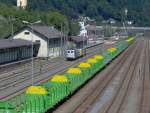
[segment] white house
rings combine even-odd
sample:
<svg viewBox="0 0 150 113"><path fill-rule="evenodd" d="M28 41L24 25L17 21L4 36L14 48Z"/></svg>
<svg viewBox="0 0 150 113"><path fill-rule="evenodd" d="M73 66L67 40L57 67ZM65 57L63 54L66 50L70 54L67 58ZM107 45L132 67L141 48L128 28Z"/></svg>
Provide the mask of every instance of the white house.
<svg viewBox="0 0 150 113"><path fill-rule="evenodd" d="M40 42L40 47L38 53L38 57L55 57L60 56L62 52L61 53L62 49L62 45L65 45L60 43L62 43L62 40L64 35L60 32L52 27L46 26L36 26L30 27L32 26L27 26L25 27L24 27L18 31L14 34L13 39L22 39L31 41L33 40L35 42Z"/></svg>
<svg viewBox="0 0 150 113"><path fill-rule="evenodd" d="M26 8L27 6L27 0L17 0L17 7Z"/></svg>
<svg viewBox="0 0 150 113"><path fill-rule="evenodd" d="M87 31L85 27L85 23L83 22L79 22L80 26L81 27L79 36L82 36L87 37Z"/></svg>

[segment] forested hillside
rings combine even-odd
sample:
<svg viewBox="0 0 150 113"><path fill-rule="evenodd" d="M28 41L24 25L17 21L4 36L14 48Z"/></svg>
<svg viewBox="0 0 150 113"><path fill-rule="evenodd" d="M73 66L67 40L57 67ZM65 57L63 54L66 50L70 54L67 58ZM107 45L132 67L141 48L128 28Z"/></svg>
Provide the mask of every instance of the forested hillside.
<svg viewBox="0 0 150 113"><path fill-rule="evenodd" d="M26 21L33 22L39 20L43 21L40 24L53 26L59 30L61 30L62 25L63 27L64 33L69 33L71 35L76 35L79 31L79 26L77 22L69 20L66 16L59 11L53 10L49 10L45 12L41 11L31 10L25 10L17 8L12 5L13 3L6 1L10 4L5 5L7 4L0 3L0 38L4 38L11 34L19 29L23 26L26 25L21 21L25 20ZM5 0L3 1L6 2Z"/></svg>
<svg viewBox="0 0 150 113"><path fill-rule="evenodd" d="M100 20L104 19L113 18L119 20L117 21L121 21L124 17L125 18L129 20L134 20L136 25L142 25L140 26L146 25L150 25L150 12L149 14L150 8L150 4L149 0L27 0L29 1L29 5L28 8L31 9L43 11L47 11L50 9L56 9L60 11L69 17L73 18L77 18L79 15L83 15L95 18L100 21ZM15 4L15 0L0 0L1 1L6 3ZM124 11L126 7L128 10L128 17L125 17Z"/></svg>
<svg viewBox="0 0 150 113"><path fill-rule="evenodd" d="M150 8L150 4L149 0L28 0L28 5L27 10L21 10L15 7L16 5L16 0L0 0L0 29L1 27L0 33L0 37L4 37L11 33L12 29L11 24L15 25L14 26L14 32L18 29L23 26L22 21L23 20L33 21L36 20L40 19L42 20L42 24L51 25L55 27L60 30L61 24L65 25L67 29L70 28L70 34L75 34L76 31L72 33L72 30L79 30L77 23L71 20L77 19L80 16L88 16L95 19L100 22L107 19L112 18L116 19L120 23L123 19L127 20L131 20L135 22L134 25L141 26L150 26L150 12L149 14ZM127 8L128 10L128 14L126 18L125 13L126 12L123 11Z"/></svg>

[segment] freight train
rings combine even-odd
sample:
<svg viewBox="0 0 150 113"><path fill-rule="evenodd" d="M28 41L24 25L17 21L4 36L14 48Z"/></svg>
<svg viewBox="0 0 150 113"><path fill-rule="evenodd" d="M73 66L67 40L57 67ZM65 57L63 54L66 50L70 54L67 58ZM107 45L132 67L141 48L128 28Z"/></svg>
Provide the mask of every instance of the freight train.
<svg viewBox="0 0 150 113"><path fill-rule="evenodd" d="M82 62L76 67L68 69L63 75L54 75L51 80L39 86L31 86L27 88L25 93L20 96L17 96L15 99L6 101L4 102L0 101L0 113L44 113L48 111L49 109L53 108L61 101L65 99L70 95L72 94L90 79L98 72L102 70L102 69L122 52L130 45L135 41L135 39L131 37L126 40L117 43L114 47L110 48L102 53L98 55L96 55L88 59L84 62Z"/></svg>

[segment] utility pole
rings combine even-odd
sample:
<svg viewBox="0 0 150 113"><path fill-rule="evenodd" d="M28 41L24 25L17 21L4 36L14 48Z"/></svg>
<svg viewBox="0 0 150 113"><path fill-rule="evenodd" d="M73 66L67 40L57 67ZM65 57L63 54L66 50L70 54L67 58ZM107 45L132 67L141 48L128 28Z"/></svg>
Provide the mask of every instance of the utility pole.
<svg viewBox="0 0 150 113"><path fill-rule="evenodd" d="M101 51L103 54L104 48L104 41L105 33L104 28L103 26L102 37L102 45L101 49L102 47Z"/></svg>
<svg viewBox="0 0 150 113"><path fill-rule="evenodd" d="M49 53L50 49L48 48L50 48L49 39L48 37L47 42L48 40L47 45L48 50L47 53L47 60L49 60Z"/></svg>
<svg viewBox="0 0 150 113"><path fill-rule="evenodd" d="M61 56L63 56L63 38L62 33L63 35L62 30L63 32L63 26L61 22Z"/></svg>
<svg viewBox="0 0 150 113"><path fill-rule="evenodd" d="M41 23L41 20L38 20L38 21L31 23L27 21L21 21L25 24L27 24L31 26L31 33L32 31L31 38L32 45L31 52L31 60L32 58L31 63L31 67L32 69L31 74L32 86L34 85L34 79L33 81L34 75L34 66L33 68L34 64L34 60L33 62L34 58L33 60L34 55L34 51L33 48L34 50L34 45L33 44L34 40L33 33L34 33L33 26L34 24L38 24Z"/></svg>
<svg viewBox="0 0 150 113"><path fill-rule="evenodd" d="M128 15L128 9L126 7L125 12L125 23L126 23ZM127 32L127 36L128 34L128 29L126 30Z"/></svg>
<svg viewBox="0 0 150 113"><path fill-rule="evenodd" d="M11 24L11 35L12 39L14 35L14 24L12 23L16 20L12 17L14 16L9 16L9 21Z"/></svg>
<svg viewBox="0 0 150 113"><path fill-rule="evenodd" d="M64 57L67 49L67 35L68 33L67 26L64 26Z"/></svg>
<svg viewBox="0 0 150 113"><path fill-rule="evenodd" d="M97 40L96 33L96 25L95 27L95 45Z"/></svg>
<svg viewBox="0 0 150 113"><path fill-rule="evenodd" d="M123 26L127 35L128 35L128 33L125 23L126 23L126 19L128 14L128 9L126 7L124 11L125 15L123 23Z"/></svg>

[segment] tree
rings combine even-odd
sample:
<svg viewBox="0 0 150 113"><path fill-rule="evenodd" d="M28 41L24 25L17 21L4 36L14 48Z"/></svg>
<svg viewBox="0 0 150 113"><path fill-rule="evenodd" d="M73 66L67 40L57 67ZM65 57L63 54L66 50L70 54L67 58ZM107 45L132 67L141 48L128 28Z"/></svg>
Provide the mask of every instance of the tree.
<svg viewBox="0 0 150 113"><path fill-rule="evenodd" d="M58 29L61 30L61 25L65 26L68 32L68 20L66 16L55 10L51 10L51 11L45 13L45 12L29 10L25 10L19 9L18 11L18 9L11 6L3 5L5 4L0 4L0 29L1 27L0 35L2 38L6 37L11 34L12 30L12 23L14 27L14 29L13 27L14 32L18 30L19 29L24 26L22 22L24 20L32 22L36 21L40 19L41 19L43 24L49 25L53 26ZM12 17L14 21L11 20Z"/></svg>
<svg viewBox="0 0 150 113"><path fill-rule="evenodd" d="M74 36L79 35L80 30L80 26L78 22L76 21L71 20L70 22L69 20L69 36Z"/></svg>
<svg viewBox="0 0 150 113"><path fill-rule="evenodd" d="M68 21L67 17L62 14L59 12L53 11L49 11L46 16L47 20L47 24L50 25L51 25L60 30L61 30L62 25L63 26L67 27L68 25Z"/></svg>
<svg viewBox="0 0 150 113"><path fill-rule="evenodd" d="M112 26L107 25L103 27L104 29L104 36L107 38L112 36L114 32L112 28L110 27Z"/></svg>

